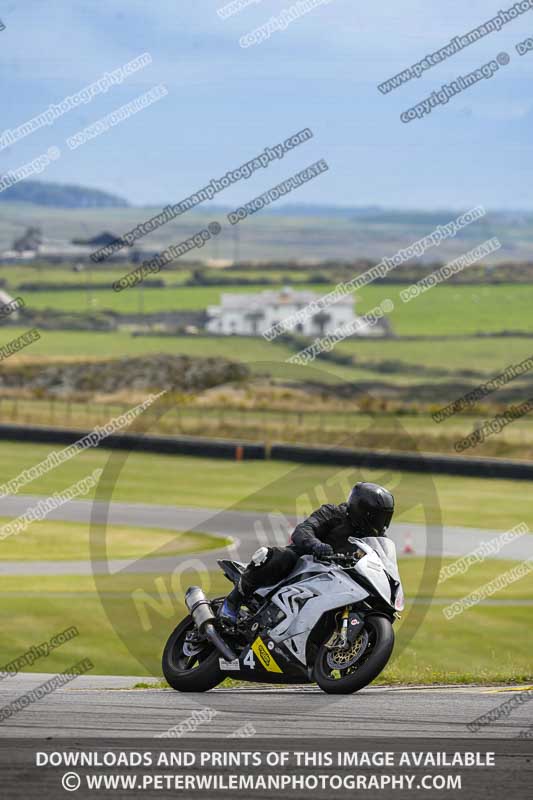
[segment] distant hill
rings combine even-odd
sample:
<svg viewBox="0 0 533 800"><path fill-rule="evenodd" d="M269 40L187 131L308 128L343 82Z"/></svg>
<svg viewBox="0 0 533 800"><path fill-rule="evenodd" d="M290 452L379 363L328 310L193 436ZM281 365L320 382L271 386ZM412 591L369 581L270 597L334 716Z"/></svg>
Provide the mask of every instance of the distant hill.
<svg viewBox="0 0 533 800"><path fill-rule="evenodd" d="M7 189L0 193L0 203L29 203L42 206L74 209L87 208L122 208L129 207L129 203L122 197L99 190L76 185L51 183L47 182L25 180Z"/></svg>
<svg viewBox="0 0 533 800"><path fill-rule="evenodd" d="M374 218L383 213L383 209L379 206L346 207L317 204L294 203L273 205L268 208L270 213L282 216L321 217L362 218Z"/></svg>

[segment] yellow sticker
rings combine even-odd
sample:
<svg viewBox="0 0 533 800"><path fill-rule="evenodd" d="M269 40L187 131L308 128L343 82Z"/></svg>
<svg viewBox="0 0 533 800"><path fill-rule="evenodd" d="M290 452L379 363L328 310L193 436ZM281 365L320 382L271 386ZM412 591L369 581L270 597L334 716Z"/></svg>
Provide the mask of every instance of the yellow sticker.
<svg viewBox="0 0 533 800"><path fill-rule="evenodd" d="M260 637L257 637L252 645L252 649L255 654L267 671L278 673L282 673L282 671Z"/></svg>

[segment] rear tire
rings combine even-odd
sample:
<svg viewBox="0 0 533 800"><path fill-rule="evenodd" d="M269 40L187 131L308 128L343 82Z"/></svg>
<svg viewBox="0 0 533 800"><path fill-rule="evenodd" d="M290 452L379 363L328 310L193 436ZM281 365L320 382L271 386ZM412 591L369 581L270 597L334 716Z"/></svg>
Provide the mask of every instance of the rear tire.
<svg viewBox="0 0 533 800"><path fill-rule="evenodd" d="M223 681L225 676L219 667L219 661L220 655L213 645L206 643L205 649L198 654L197 658L184 656L182 648L186 633L195 627L191 616L188 616L174 629L165 646L162 658L162 668L164 677L173 689L183 692L204 692L213 688Z"/></svg>
<svg viewBox="0 0 533 800"><path fill-rule="evenodd" d="M355 670L337 678L331 676L332 671L326 660L329 652L323 643L320 648L315 662L314 675L316 682L324 692L332 694L349 694L358 691L373 681L383 670L390 658L394 644L394 632L390 620L383 616L377 615L370 615L365 618L364 626L369 635L369 645L361 657L361 661L356 663ZM367 650L369 650L369 655L365 657Z"/></svg>

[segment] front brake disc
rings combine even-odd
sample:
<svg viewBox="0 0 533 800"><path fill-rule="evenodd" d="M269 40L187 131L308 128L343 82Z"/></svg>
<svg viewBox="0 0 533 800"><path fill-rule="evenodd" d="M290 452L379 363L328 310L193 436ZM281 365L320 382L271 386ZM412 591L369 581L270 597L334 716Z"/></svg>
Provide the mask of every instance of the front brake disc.
<svg viewBox="0 0 533 800"><path fill-rule="evenodd" d="M327 664L332 669L344 670L356 663L365 651L368 645L369 637L367 632L364 629L359 636L352 644L345 648L336 648L327 652Z"/></svg>

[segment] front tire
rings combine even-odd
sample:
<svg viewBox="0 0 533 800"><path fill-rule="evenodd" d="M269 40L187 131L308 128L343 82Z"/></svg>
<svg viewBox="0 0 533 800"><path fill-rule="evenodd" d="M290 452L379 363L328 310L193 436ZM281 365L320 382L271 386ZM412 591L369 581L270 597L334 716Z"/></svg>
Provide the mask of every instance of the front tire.
<svg viewBox="0 0 533 800"><path fill-rule="evenodd" d="M331 655L332 651L327 649L324 642L318 652L314 668L314 676L317 683L324 692L332 694L349 694L358 691L373 681L383 670L390 658L394 644L394 632L390 620L380 615L370 615L365 618L364 631L368 636L366 647L356 662L350 667L337 669L331 665ZM357 639L361 639L362 633Z"/></svg>
<svg viewBox="0 0 533 800"><path fill-rule="evenodd" d="M173 689L183 692L204 692L213 688L223 681L225 677L219 667L219 659L220 655L214 646L207 642L204 648L196 655L188 657L182 652L186 634L196 628L191 616L187 616L172 632L165 646L162 658L162 668L164 677Z"/></svg>

